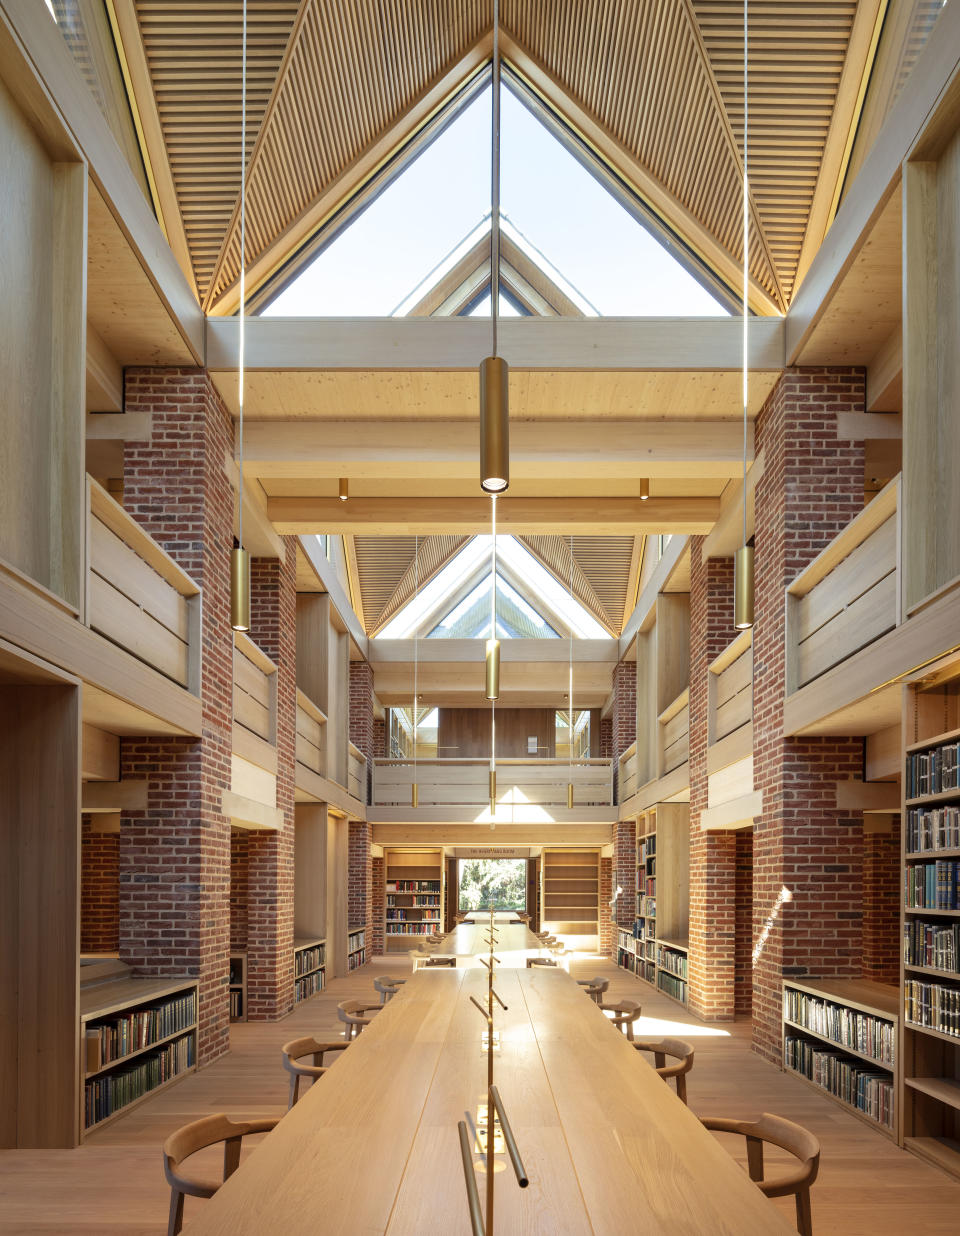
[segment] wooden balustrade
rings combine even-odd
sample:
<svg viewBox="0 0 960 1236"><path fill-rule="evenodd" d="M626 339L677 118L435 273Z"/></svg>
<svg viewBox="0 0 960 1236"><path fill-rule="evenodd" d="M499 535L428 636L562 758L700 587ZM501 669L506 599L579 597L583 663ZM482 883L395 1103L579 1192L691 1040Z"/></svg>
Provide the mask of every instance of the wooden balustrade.
<svg viewBox="0 0 960 1236"><path fill-rule="evenodd" d="M297 689L296 735L296 760L300 765L321 777L326 777L326 716L303 692Z"/></svg>
<svg viewBox="0 0 960 1236"><path fill-rule="evenodd" d="M659 773L661 777L686 763L689 755L689 690L685 689L658 717L658 753Z"/></svg>
<svg viewBox="0 0 960 1236"><path fill-rule="evenodd" d="M413 760L404 759L375 759L374 764L373 803L377 806L411 806L411 786L417 782L419 807L450 806L483 806L488 803L489 781L489 759L444 759ZM565 760L545 759L531 760L497 759L498 804L528 804L554 808L567 808L567 785L572 782L576 807L612 805L612 760L594 759L569 763Z"/></svg>
<svg viewBox="0 0 960 1236"><path fill-rule="evenodd" d="M365 803L367 799L367 761L362 752L351 742L348 746L348 783L346 788L353 797Z"/></svg>
<svg viewBox="0 0 960 1236"><path fill-rule="evenodd" d="M635 741L619 758L618 765L618 802L622 803L634 795L638 787L637 780L638 761L637 756L637 745Z"/></svg>
<svg viewBox="0 0 960 1236"><path fill-rule="evenodd" d="M97 482L88 477L87 561L85 614L87 626L183 687L199 694L201 645L200 630L201 589Z"/></svg>
<svg viewBox="0 0 960 1236"><path fill-rule="evenodd" d="M234 632L234 722L269 744L276 743L276 722L277 708L276 689L277 677L275 664L244 633Z"/></svg>
<svg viewBox="0 0 960 1236"><path fill-rule="evenodd" d="M708 667L708 743L713 744L727 737L752 721L753 671L752 629L740 633Z"/></svg>
<svg viewBox="0 0 960 1236"><path fill-rule="evenodd" d="M899 534L900 479L899 475L882 490L786 589L787 692L799 689L896 626L900 619L900 587Z"/></svg>

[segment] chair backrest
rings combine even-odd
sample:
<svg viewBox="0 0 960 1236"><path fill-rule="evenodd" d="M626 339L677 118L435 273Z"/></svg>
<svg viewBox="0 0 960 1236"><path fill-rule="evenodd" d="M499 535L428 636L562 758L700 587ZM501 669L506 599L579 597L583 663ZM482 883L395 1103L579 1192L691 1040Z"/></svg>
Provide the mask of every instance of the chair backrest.
<svg viewBox="0 0 960 1236"><path fill-rule="evenodd" d="M700 1118L705 1127L713 1131L740 1134L750 1141L771 1143L793 1155L799 1161L796 1170L774 1179L766 1179L762 1172L755 1174L752 1161L750 1175L768 1196L779 1196L813 1184L817 1178L821 1148L818 1139L805 1128L786 1119L769 1113L765 1113L755 1122L724 1118L706 1117ZM762 1169L762 1147L757 1147L761 1155L756 1166Z"/></svg>
<svg viewBox="0 0 960 1236"><path fill-rule="evenodd" d="M224 1178L228 1177L239 1161L239 1142L245 1135L271 1131L279 1121L275 1118L259 1119L247 1121L234 1121L224 1114L220 1113L205 1117L187 1124L168 1136L162 1147L164 1174L168 1183L175 1187L190 1186L190 1182L177 1175L177 1171L185 1159L201 1150L219 1143L236 1143L234 1153L225 1150Z"/></svg>
<svg viewBox="0 0 960 1236"><path fill-rule="evenodd" d="M818 1171L821 1148L818 1138L806 1128L784 1118L765 1112L755 1124L752 1135L792 1153L802 1164L812 1164L811 1184L815 1179Z"/></svg>
<svg viewBox="0 0 960 1236"><path fill-rule="evenodd" d="M657 1068L668 1068L671 1076L678 1072L689 1072L693 1065L694 1057L694 1048L688 1042L674 1038L667 1038L657 1041L635 1042L636 1050L651 1052L658 1057L669 1057L679 1063L671 1066L666 1066L658 1062Z"/></svg>
<svg viewBox="0 0 960 1236"><path fill-rule="evenodd" d="M342 1051L347 1045L342 1042L319 1041L311 1036L305 1036L284 1044L281 1049L283 1066L292 1073L302 1072L311 1075L318 1075L327 1069L321 1063L325 1052ZM306 1065L302 1065L297 1062L308 1056L321 1058L317 1062Z"/></svg>
<svg viewBox="0 0 960 1236"><path fill-rule="evenodd" d="M388 976L381 976L373 980L373 984L375 989L381 996L388 997L396 994L397 988L395 981Z"/></svg>

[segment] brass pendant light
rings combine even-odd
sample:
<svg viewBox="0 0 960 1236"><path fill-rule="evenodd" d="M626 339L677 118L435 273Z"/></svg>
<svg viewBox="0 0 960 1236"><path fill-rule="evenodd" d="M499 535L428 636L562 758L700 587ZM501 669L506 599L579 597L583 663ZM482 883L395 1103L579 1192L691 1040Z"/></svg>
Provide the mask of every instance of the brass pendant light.
<svg viewBox="0 0 960 1236"><path fill-rule="evenodd" d="M479 368L480 420L480 481L482 490L493 494L505 491L509 485L509 445L508 364L498 353L500 266L500 114L501 70L499 40L499 0L494 0L492 82L491 207L491 297L492 355L482 361Z"/></svg>
<svg viewBox="0 0 960 1236"><path fill-rule="evenodd" d="M238 543L231 552L231 592L230 596L231 626L234 631L247 632L251 622L250 557L243 545L243 445L244 405L245 325L245 254L246 112L247 30L247 0L243 0L242 11L241 119L240 242L240 291L238 377Z"/></svg>
<svg viewBox="0 0 960 1236"><path fill-rule="evenodd" d="M748 336L749 246L748 118L748 0L744 0L744 16L743 31L744 53L743 79L744 83L743 194L743 297L742 312L743 334L743 373L742 378L743 424L742 517L742 543L735 556L734 607L734 625L737 630L750 629L754 623L754 550L747 540L747 455L749 372Z"/></svg>

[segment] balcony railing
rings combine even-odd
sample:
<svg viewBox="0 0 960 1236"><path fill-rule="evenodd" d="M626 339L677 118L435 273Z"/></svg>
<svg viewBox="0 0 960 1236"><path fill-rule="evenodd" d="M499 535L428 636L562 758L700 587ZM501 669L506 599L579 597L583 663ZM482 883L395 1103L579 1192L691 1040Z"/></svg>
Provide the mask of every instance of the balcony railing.
<svg viewBox="0 0 960 1236"><path fill-rule="evenodd" d="M296 732L296 761L310 772L322 777L326 777L326 717L301 690L297 691Z"/></svg>
<svg viewBox="0 0 960 1236"><path fill-rule="evenodd" d="M895 478L882 490L786 589L787 691L798 690L896 626L899 620L900 571L898 554L900 477Z"/></svg>
<svg viewBox="0 0 960 1236"><path fill-rule="evenodd" d="M659 776L664 776L687 762L689 753L689 691L685 689L658 717Z"/></svg>
<svg viewBox="0 0 960 1236"><path fill-rule="evenodd" d="M412 784L418 784L418 807L485 807L489 801L489 759L417 759L375 759L373 773L373 805L378 806L397 806L410 808ZM533 805L552 808L567 808L568 783L573 783L575 807L612 806L612 760L592 759L569 764L566 760L544 759L497 759L498 803L504 805Z"/></svg>
<svg viewBox="0 0 960 1236"><path fill-rule="evenodd" d="M353 797L365 803L367 799L367 761L362 752L351 742L348 746L348 783L346 788Z"/></svg>
<svg viewBox="0 0 960 1236"><path fill-rule="evenodd" d="M277 697L276 692L277 677L275 664L244 634L237 632L234 636L234 723L271 745L276 742Z"/></svg>
<svg viewBox="0 0 960 1236"><path fill-rule="evenodd" d="M740 633L709 666L708 691L708 744L713 744L733 734L752 720L753 655L751 629Z"/></svg>
<svg viewBox="0 0 960 1236"><path fill-rule="evenodd" d="M88 548L86 588L86 625L170 679L199 694L201 645L200 632L200 588L101 486L88 477Z"/></svg>
<svg viewBox="0 0 960 1236"><path fill-rule="evenodd" d="M637 745L635 741L619 758L618 767L618 803L624 803L635 794L638 787L638 779L637 775L638 767Z"/></svg>

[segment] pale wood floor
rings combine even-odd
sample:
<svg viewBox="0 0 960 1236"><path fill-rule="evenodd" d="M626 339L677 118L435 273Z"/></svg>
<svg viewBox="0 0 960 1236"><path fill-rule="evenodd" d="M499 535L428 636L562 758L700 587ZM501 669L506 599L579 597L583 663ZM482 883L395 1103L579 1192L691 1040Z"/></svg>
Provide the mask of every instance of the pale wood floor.
<svg viewBox="0 0 960 1236"><path fill-rule="evenodd" d="M281 1115L286 1105L287 1076L280 1067L278 1046L301 1033L335 1037L335 1005L341 999L373 994L372 980L378 973L407 972L407 958L376 959L345 979L338 980L282 1022L234 1025L232 1053L100 1131L76 1151L0 1151L0 1232L40 1234L105 1233L132 1236L163 1236L169 1195L162 1177L160 1146L165 1136L183 1123L216 1110L236 1115ZM645 1010L639 1033L684 1035L696 1043L697 1059L688 1083L691 1106L700 1113L752 1116L767 1109L798 1121L817 1133L823 1148L821 1176L813 1192L814 1230L818 1236L881 1236L886 1233L915 1233L919 1236L955 1236L960 1230L960 1183L906 1153L800 1081L762 1060L749 1051L746 1024L707 1026L639 980L600 958L575 961L570 968L578 978L601 972L611 977L611 998L640 998ZM203 1202L187 1200L186 1220ZM318 1232L322 1234L322 1199L318 1199ZM649 1016L672 1024L666 1027L647 1020ZM791 1214L792 1202L778 1202Z"/></svg>

